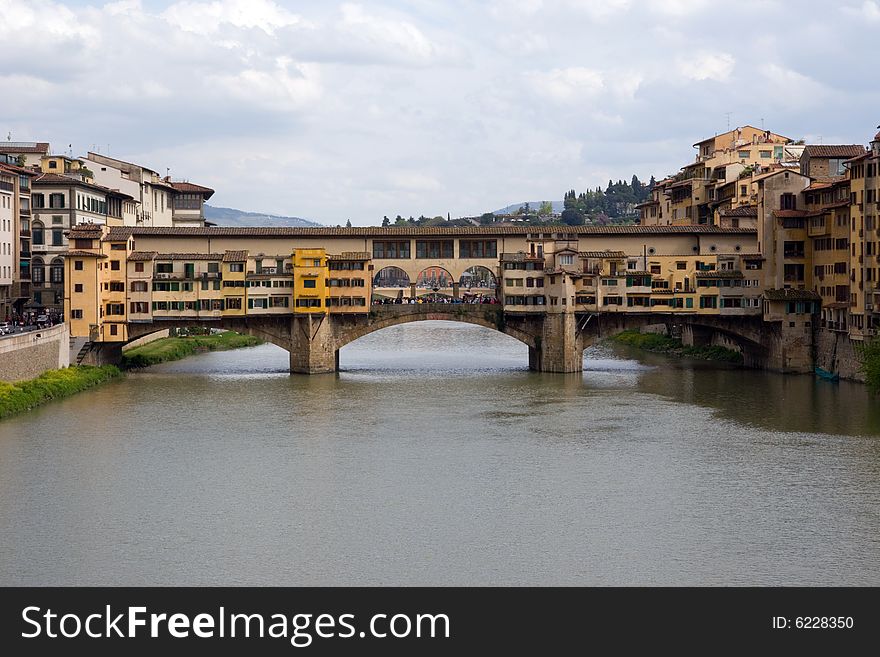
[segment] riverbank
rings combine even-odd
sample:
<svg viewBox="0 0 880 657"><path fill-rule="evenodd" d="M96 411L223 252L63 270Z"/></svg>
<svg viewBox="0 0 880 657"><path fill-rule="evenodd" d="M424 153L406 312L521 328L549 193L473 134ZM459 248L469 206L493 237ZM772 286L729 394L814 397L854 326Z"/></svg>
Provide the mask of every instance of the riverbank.
<svg viewBox="0 0 880 657"><path fill-rule="evenodd" d="M0 420L32 409L53 400L67 397L120 376L122 371L115 366L110 365L101 367L75 366L63 369L50 370L33 379L14 383L0 382Z"/></svg>
<svg viewBox="0 0 880 657"><path fill-rule="evenodd" d="M613 337L612 341L652 352L671 356L737 364L741 364L743 360L742 354L736 351L716 345L702 346L696 347L683 345L681 341L662 334L648 333L641 333L637 331L627 330Z"/></svg>
<svg viewBox="0 0 880 657"><path fill-rule="evenodd" d="M165 362L179 360L200 352L228 350L254 346L262 344L261 340L252 336L243 335L230 331L221 333L193 336L168 337L129 350L123 353L121 365L123 369L143 368Z"/></svg>

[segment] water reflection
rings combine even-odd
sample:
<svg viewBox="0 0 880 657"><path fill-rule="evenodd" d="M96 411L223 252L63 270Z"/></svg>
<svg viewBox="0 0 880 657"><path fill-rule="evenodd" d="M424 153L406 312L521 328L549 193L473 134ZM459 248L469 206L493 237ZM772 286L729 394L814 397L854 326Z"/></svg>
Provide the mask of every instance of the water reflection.
<svg viewBox="0 0 880 657"><path fill-rule="evenodd" d="M344 348L337 376L289 376L286 353L272 346L198 356L161 366L0 424L0 584L317 584L332 585L377 584L879 584L880 574L877 410L862 387L674 361L599 347L590 351L583 375L540 375L527 371L527 348L508 336L462 324L422 322L376 332Z"/></svg>

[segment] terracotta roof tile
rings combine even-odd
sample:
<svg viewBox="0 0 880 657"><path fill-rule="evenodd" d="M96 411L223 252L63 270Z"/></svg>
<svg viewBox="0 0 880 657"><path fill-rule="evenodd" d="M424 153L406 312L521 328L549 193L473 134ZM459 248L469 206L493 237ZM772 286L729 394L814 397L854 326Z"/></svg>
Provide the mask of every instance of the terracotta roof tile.
<svg viewBox="0 0 880 657"><path fill-rule="evenodd" d="M699 271L695 273L695 278L710 279L743 279L743 273L739 271L729 270L716 270L714 271Z"/></svg>
<svg viewBox="0 0 880 657"><path fill-rule="evenodd" d="M107 258L108 256L98 253L89 251L81 250L70 250L63 255L69 257L86 257Z"/></svg>
<svg viewBox="0 0 880 657"><path fill-rule="evenodd" d="M860 145L806 145L804 153L807 157L824 158L851 158L859 156L865 152L865 148Z"/></svg>
<svg viewBox="0 0 880 657"><path fill-rule="evenodd" d="M328 260L341 261L362 261L371 260L371 255L367 252L343 252L340 254L329 254L326 256Z"/></svg>
<svg viewBox="0 0 880 657"><path fill-rule="evenodd" d="M214 260L219 261L224 260L225 254L213 253L156 253L154 260ZM240 253L238 252L226 252L229 253ZM233 260L237 262L240 260ZM248 252L242 252L246 254Z"/></svg>
<svg viewBox="0 0 880 657"><path fill-rule="evenodd" d="M135 251L128 255L127 261L149 261L154 260L157 255L158 255L156 251Z"/></svg>
<svg viewBox="0 0 880 657"><path fill-rule="evenodd" d="M45 142L34 142L33 145L19 145L0 142L0 153L7 153L14 154L19 153L48 154L49 148L49 143Z"/></svg>
<svg viewBox="0 0 880 657"><path fill-rule="evenodd" d="M727 217L757 217L757 208L754 206L750 206L746 205L724 210L721 211L721 215Z"/></svg>
<svg viewBox="0 0 880 657"><path fill-rule="evenodd" d="M222 257L222 262L243 262L247 260L248 256L248 250L227 250Z"/></svg>
<svg viewBox="0 0 880 657"><path fill-rule="evenodd" d="M178 182L176 181L170 183L171 187L176 191L182 193L199 194L203 194L206 200L210 198L214 193L213 189L192 183L182 181Z"/></svg>
<svg viewBox="0 0 880 657"><path fill-rule="evenodd" d="M608 250L604 251L585 251L578 254L580 258L623 258L627 255L622 251L613 251Z"/></svg>

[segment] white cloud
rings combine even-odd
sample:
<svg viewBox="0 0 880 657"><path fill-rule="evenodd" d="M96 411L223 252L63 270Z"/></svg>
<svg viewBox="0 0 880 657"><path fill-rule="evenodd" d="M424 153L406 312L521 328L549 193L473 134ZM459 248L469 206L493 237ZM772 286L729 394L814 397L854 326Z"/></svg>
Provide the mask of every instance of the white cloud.
<svg viewBox="0 0 880 657"><path fill-rule="evenodd" d="M736 61L734 57L727 53L713 53L703 51L687 54L678 58L677 67L679 73L689 79L698 81L707 80L724 81L729 78L734 68Z"/></svg>
<svg viewBox="0 0 880 657"><path fill-rule="evenodd" d="M322 92L316 67L306 64L295 64L286 58L279 58L273 70L246 69L234 74L219 74L210 76L209 81L221 90L223 95L236 99L252 107L257 106L272 112L282 112L302 109L317 101L320 97Z"/></svg>
<svg viewBox="0 0 880 657"><path fill-rule="evenodd" d="M558 68L543 72L533 71L525 74L526 80L538 90L539 95L544 94L556 101L563 102L579 101L595 97L602 92L605 86L602 74L595 70L584 67L571 67L562 69Z"/></svg>
<svg viewBox="0 0 880 657"><path fill-rule="evenodd" d="M788 104L798 104L804 107L812 107L824 102L831 94L830 90L820 83L807 76L775 63L771 63L762 67L760 71L767 84L768 98Z"/></svg>
<svg viewBox="0 0 880 657"><path fill-rule="evenodd" d="M880 21L880 4L875 0L865 0L861 6L860 11L861 15L866 19L870 21Z"/></svg>
<svg viewBox="0 0 880 657"><path fill-rule="evenodd" d="M202 2L185 0L169 6L162 15L170 24L182 30L199 34L208 34L218 31L222 26L227 25L239 28L257 28L271 35L280 28L299 24L303 21L299 16L288 11L271 0L216 0L212 2Z"/></svg>

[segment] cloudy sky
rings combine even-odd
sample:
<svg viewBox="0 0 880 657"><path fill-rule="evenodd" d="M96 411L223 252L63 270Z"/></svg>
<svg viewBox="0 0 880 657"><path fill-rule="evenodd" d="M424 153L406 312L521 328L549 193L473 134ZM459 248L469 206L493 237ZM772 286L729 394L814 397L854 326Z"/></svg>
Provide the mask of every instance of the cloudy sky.
<svg viewBox="0 0 880 657"><path fill-rule="evenodd" d="M124 0L103 4L99 1L0 0L0 131L16 140L49 140L55 152L97 150L215 188L214 204L255 211L303 216L325 223L371 224L383 215L473 215L525 200L560 199L567 188L582 190L617 178L664 176L693 159L693 142L733 125L754 124L812 143L868 143L879 122L880 1L876 0L803 1L619 0L411 0L356 2L265 0Z"/></svg>

